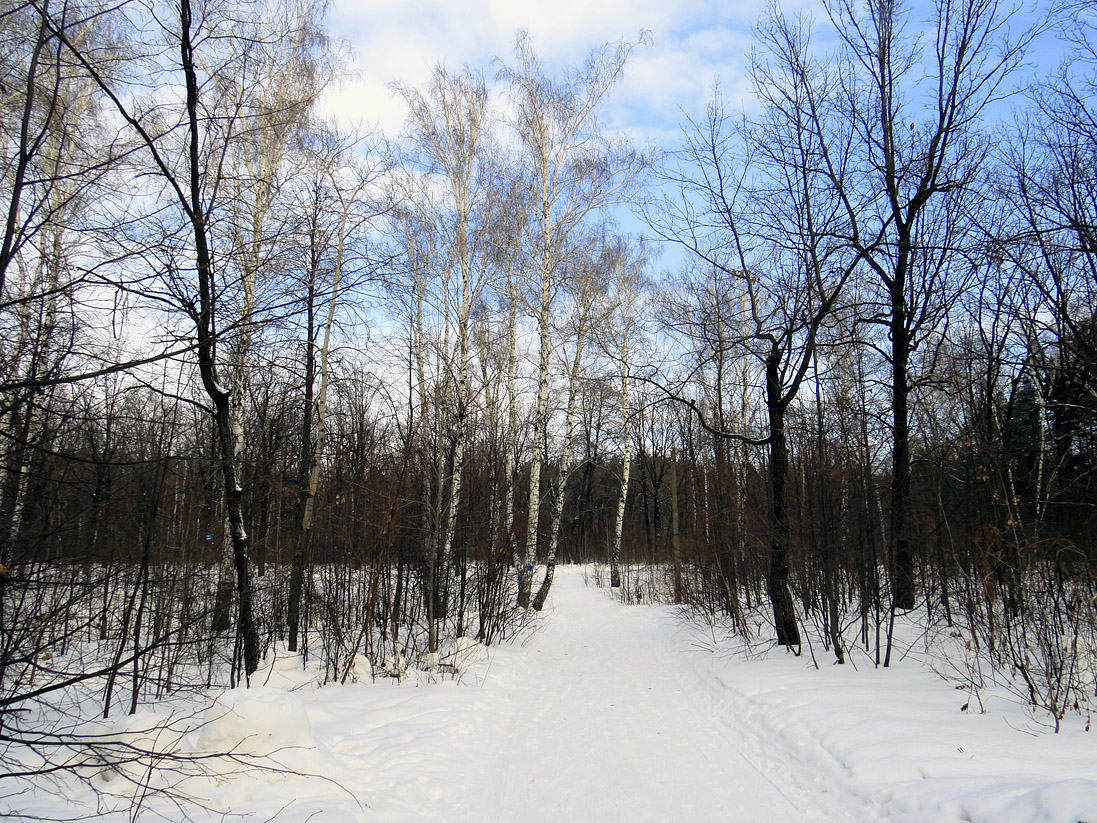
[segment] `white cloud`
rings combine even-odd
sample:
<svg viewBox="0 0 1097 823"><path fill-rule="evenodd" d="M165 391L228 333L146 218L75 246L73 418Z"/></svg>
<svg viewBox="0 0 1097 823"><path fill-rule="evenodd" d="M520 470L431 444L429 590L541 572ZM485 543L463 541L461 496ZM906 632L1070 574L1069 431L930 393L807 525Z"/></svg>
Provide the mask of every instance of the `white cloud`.
<svg viewBox="0 0 1097 823"><path fill-rule="evenodd" d="M685 113L696 117L711 96L714 77L719 76L723 93L734 99L748 94L745 75L752 26L762 7L762 0L749 0L730 11L726 3L710 0L605 0L596 4L583 0L524 1L424 0L391 4L384 8L351 0L336 0L331 19L334 35L347 39L355 50L356 78L328 96L325 112L344 120L378 124L388 136L394 136L403 124L403 106L392 98L388 83L397 80L416 86L426 80L432 67L440 62L454 69L466 64L492 75L494 58L509 59L517 29L528 29L535 48L549 67L580 63L590 50L608 41L636 38L642 29L651 32L651 44L636 51L626 77L611 99L605 118L614 129L623 130L644 141L660 140L677 134Z"/></svg>

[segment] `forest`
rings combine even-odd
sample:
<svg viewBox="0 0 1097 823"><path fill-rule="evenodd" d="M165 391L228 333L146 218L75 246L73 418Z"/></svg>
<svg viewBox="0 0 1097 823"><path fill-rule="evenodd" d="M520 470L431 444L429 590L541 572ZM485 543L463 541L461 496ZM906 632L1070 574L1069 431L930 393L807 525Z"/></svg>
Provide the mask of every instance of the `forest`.
<svg viewBox="0 0 1097 823"><path fill-rule="evenodd" d="M123 761L142 754L79 730L89 699L103 718L184 691L244 684L276 647L320 662L325 683L447 665L447 653L464 639L491 646L513 635L547 601L557 563L595 563L626 601L678 603L761 641L842 664L857 646L879 667L891 666L895 617L915 613L953 633L970 672L1000 671L1052 722L1094 709L1097 689L1097 18L1089 1L1025 15L998 0L828 0L818 20L772 8L758 23L749 60L750 106L715 97L674 146L639 145L603 122L605 104L649 36L605 44L568 69L548 68L524 31L491 71L437 66L425 86L391 85L408 116L400 135L324 119L319 103L344 77L347 47L327 28L324 0L149 1L1 0L0 14L0 770L70 771L80 750ZM1051 36L1063 58L1034 72L1032 50ZM760 637L747 615L766 616Z"/></svg>

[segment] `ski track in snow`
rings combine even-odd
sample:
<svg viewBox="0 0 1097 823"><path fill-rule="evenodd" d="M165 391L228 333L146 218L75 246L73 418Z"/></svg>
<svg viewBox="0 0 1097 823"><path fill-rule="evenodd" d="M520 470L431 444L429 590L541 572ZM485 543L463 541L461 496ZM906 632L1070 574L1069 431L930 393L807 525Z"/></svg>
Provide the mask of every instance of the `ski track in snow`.
<svg viewBox="0 0 1097 823"><path fill-rule="evenodd" d="M478 808L497 810L498 821L620 820L641 823L661 821L859 821L872 819L859 798L834 792L813 769L735 711L733 693L688 660L689 655L668 639L666 611L623 606L609 599L603 591L585 587L581 574L571 570L557 575L550 612L542 628L528 641L525 655L515 666L489 674L484 689L506 688L501 707L511 715L501 737L481 741L495 752Z"/></svg>
<svg viewBox="0 0 1097 823"><path fill-rule="evenodd" d="M820 758L833 762L821 749L803 752L764 723L764 713L720 680L708 664L712 655L682 643L683 624L668 610L621 605L605 590L586 585L582 568L558 568L552 594L536 631L498 649L459 683L325 687L308 706L313 728L342 766L333 776L366 805L362 810L335 796L313 821L356 820L384 823L439 821L454 823L577 823L581 822L673 823L859 823L876 819L865 800L849 791L838 767L820 770Z"/></svg>

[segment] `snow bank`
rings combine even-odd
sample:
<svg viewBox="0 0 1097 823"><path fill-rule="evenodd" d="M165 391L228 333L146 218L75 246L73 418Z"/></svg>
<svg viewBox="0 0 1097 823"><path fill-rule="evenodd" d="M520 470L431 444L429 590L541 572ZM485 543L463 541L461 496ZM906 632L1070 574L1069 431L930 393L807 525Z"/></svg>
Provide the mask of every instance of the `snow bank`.
<svg viewBox="0 0 1097 823"><path fill-rule="evenodd" d="M180 719L151 710L141 710L132 715L121 715L110 720L88 725L87 733L101 741L88 765L103 764L95 776L96 785L109 791L126 791L127 786L137 785L148 777L150 758L160 762L179 755L184 748L185 729L180 728Z"/></svg>
<svg viewBox="0 0 1097 823"><path fill-rule="evenodd" d="M314 733L304 700L296 694L272 687L254 686L226 691L216 696L203 718L200 728L189 737L192 750L197 755L230 755L203 760L207 774L187 781L181 786L189 796L202 798L211 808L223 813L233 813L240 809L274 810L276 818L287 805L295 805L308 820L337 795L341 805L349 800L351 809L361 805L342 785L347 772ZM343 819L354 819L344 813Z"/></svg>
<svg viewBox="0 0 1097 823"><path fill-rule="evenodd" d="M478 663L488 657L488 650L481 644L470 637L460 637L450 643L446 643L438 652L420 654L419 667L423 671L449 674L461 674L470 670ZM400 676L407 670L402 658L396 659L390 658L386 663L386 673L398 672L390 676ZM398 668L403 665L403 669Z"/></svg>
<svg viewBox="0 0 1097 823"><path fill-rule="evenodd" d="M1027 792L1010 805L998 819L1004 823L1055 823L1066 820L1087 822L1096 819L1093 814L1097 814L1097 780L1070 780L1050 783L1034 791Z"/></svg>
<svg viewBox="0 0 1097 823"><path fill-rule="evenodd" d="M207 711L195 741L195 750L207 753L227 753L264 756L286 749L315 749L317 745L303 702L296 695L271 687L253 687L227 691L217 696L213 704Z"/></svg>
<svg viewBox="0 0 1097 823"><path fill-rule="evenodd" d="M1097 823L1097 734L1086 731L1088 718L1069 714L1056 735L1051 722L1034 712L1007 689L985 687L981 702L972 701L967 689L957 689L931 671L934 659L927 654L917 616L901 618L902 651L889 669L873 668L870 657L852 648L848 664L839 667L820 656L821 668L776 647L761 655L730 634L714 639L711 626L692 626L694 651L685 655L699 676L712 672L724 690L725 709L758 730L759 738L781 740L783 750L798 753L801 772L825 774L868 803L879 821L907 823Z"/></svg>
<svg viewBox="0 0 1097 823"><path fill-rule="evenodd" d="M306 664L300 653L289 651L277 646L266 655L256 672L252 675L250 681L253 686L262 686L285 690L293 690L308 686L318 685L322 677L319 661L313 660Z"/></svg>
<svg viewBox="0 0 1097 823"><path fill-rule="evenodd" d="M469 637L460 637L444 648L441 658L442 663L451 667L454 673L464 673L488 656L487 649L481 644Z"/></svg>

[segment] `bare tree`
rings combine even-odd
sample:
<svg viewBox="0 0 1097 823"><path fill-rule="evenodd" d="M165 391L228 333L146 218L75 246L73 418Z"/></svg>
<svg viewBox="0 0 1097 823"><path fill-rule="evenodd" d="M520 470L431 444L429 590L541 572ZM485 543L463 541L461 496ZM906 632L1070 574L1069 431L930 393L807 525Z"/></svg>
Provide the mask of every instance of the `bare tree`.
<svg viewBox="0 0 1097 823"><path fill-rule="evenodd" d="M437 651L437 612L444 608L444 592L450 568L469 432L471 343L473 312L494 274L485 227L490 224L493 203L490 194L495 181L494 118L485 81L470 70L456 76L436 67L425 92L400 85L395 87L410 109L407 127L409 148L402 195L410 216L436 255L420 259L435 286L431 296L443 323L442 363L445 397L452 385L454 404L439 406L448 434L446 448L437 452L443 468L439 474L437 543L431 563L433 580L430 652Z"/></svg>
<svg viewBox="0 0 1097 823"><path fill-rule="evenodd" d="M171 32L174 55L151 49L146 61L134 67L162 89L173 88L178 95L163 95L150 101L132 100L121 80L105 73L91 61L81 43L69 36L47 6L39 9L40 19L97 87L141 147L149 172L162 186L155 195L181 218L181 226L169 227L162 218L149 222L150 230L165 229L155 250L165 277L159 299L189 319L196 368L215 426L225 510L230 533L237 594L237 630L242 649L244 673L250 675L259 664L260 644L254 612L252 578L233 416L233 387L225 372L224 341L233 324L226 321L230 253L216 246L219 235L212 225L220 211L226 163L238 137L254 127L270 127L270 108L257 113L217 78L234 73L245 87L251 68L249 49L273 53L286 48L294 29L271 32L265 21L241 11L205 9L197 18L190 0L180 0L172 7L156 9L164 32Z"/></svg>
<svg viewBox="0 0 1097 823"><path fill-rule="evenodd" d="M29 295L11 295L7 289L8 276L22 249L50 224L63 226L73 218L71 213L123 153L125 146L111 148L94 124L96 103L90 82L75 69L75 62L54 31L63 30L67 39L96 54L100 70L109 71L120 50L110 41L98 10L74 5L51 9L48 3L43 6L51 15L41 14L33 3L5 2L0 8L3 30L0 40L0 112L4 112L0 128L0 158L3 229L0 248L0 306L7 307ZM52 294L66 284L54 284Z"/></svg>
<svg viewBox="0 0 1097 823"><path fill-rule="evenodd" d="M694 324L690 307L682 306L671 315L711 352L741 352L756 360L766 423L764 437L720 428L702 417L703 424L718 436L769 447L770 546L766 585L772 602L778 644L798 647L800 638L790 587L788 487L789 455L786 417L815 359L821 331L838 307L843 287L855 270L860 256L849 254L835 232L844 217L841 202L829 189L829 181L820 168L827 151L812 111L827 102L828 78L823 69L802 62L807 46L805 27L778 17L764 33L770 49L754 58L754 80L765 109L757 118L738 129L718 101L709 108L707 120L697 127L683 155L684 168L671 174L683 191L668 236L687 246L701 261L702 277L715 277L715 294L723 294L721 313L727 320L714 330Z"/></svg>
<svg viewBox="0 0 1097 823"><path fill-rule="evenodd" d="M1089 327L1097 313L1097 207L1093 195L1097 169L1097 107L1093 103L1097 84L1097 47L1094 42L1096 24L1091 8L1080 3L1065 22L1063 35L1076 43L1072 53L1051 79L1033 89L1035 108L1022 123L1019 138L1008 145L1006 161L1013 180L1007 192L1011 209L995 233L999 240L995 250L999 264L1007 263L1023 274L1029 288L1020 295L1031 295L1029 305L1018 305L1019 315L1026 319L1034 353L1043 345L1074 359L1097 388L1097 349Z"/></svg>
<svg viewBox="0 0 1097 823"><path fill-rule="evenodd" d="M226 172L217 188L225 216L213 222L226 286L221 313L227 316L230 300L237 315L225 342L225 367L232 412L232 437L238 462L246 452L244 421L254 346L265 323L278 318L290 309L280 289L274 288L277 277L285 271L290 214L282 194L288 179L298 171L286 163L292 144L308 126L309 110L334 76L333 57L321 25L325 4L319 0L298 0L264 9L261 38L238 37L225 40L227 53L200 57L221 116L242 115L237 132L227 141L223 161ZM232 590L233 554L231 543L226 543L214 615L215 628L227 627ZM241 70L212 69L212 60L225 61Z"/></svg>
<svg viewBox="0 0 1097 823"><path fill-rule="evenodd" d="M549 76L534 52L528 34L520 32L516 46L516 66L502 65L500 74L510 86L514 112L512 125L522 145L523 184L529 217L522 242L528 262L531 313L538 329L537 385L532 436L527 530L524 555L518 564L519 606L529 607L532 591L532 579L537 559L541 497L542 452L541 445L550 426L549 391L551 359L556 346L550 322L553 304L562 287L571 235L590 215L620 198L642 168L644 160L629 148L606 137L597 120L597 109L620 77L634 44L607 45L591 53L582 69L567 69L559 79Z"/></svg>
<svg viewBox="0 0 1097 823"><path fill-rule="evenodd" d="M329 430L329 390L333 379L332 358L338 308L346 291L363 278L358 270L369 267L368 261L356 258L354 236L363 236L380 208L373 204L378 175L388 165L383 153L371 148L368 139L352 140L327 130L317 130L305 144L302 158L310 172L308 206L299 229L303 233L301 273L304 297L303 405L301 419L301 454L298 472L300 534L295 544L290 574L286 616L289 632L289 651L297 651L309 545L312 539L317 493ZM364 161L355 155L360 151L367 155Z"/></svg>
<svg viewBox="0 0 1097 823"><path fill-rule="evenodd" d="M540 611L546 601L553 582L567 487L571 469L573 449L585 356L591 338L599 333L608 315L600 299L604 296L609 274L617 265L623 250L623 243L607 243L604 238L596 235L584 243L585 248L571 256L568 293L570 310L565 327L558 332L559 346L564 350L571 346L564 369L567 386L563 431L559 455L556 459L556 471L551 483L551 515L545 559L546 573L532 603L534 610Z"/></svg>
<svg viewBox="0 0 1097 823"><path fill-rule="evenodd" d="M847 243L861 256L881 287L881 314L877 321L887 330L892 402L892 464L890 530L893 599L896 608L912 609L915 599L912 535L910 404L916 350L933 346L962 285L949 281L965 218L963 202L976 185L990 142L981 130L980 117L1003 93L1003 84L1019 63L1034 30L1014 34L1010 29L1013 12L995 0L945 0L935 3L927 21L932 35L924 41L913 35L915 7L895 2L836 0L828 5L829 17L842 43L841 106L826 114L815 98L822 91L810 77L807 59L797 59L810 93L806 113L823 142L819 160L845 210Z"/></svg>
<svg viewBox="0 0 1097 823"><path fill-rule="evenodd" d="M620 560L626 507L632 464L633 426L634 412L631 385L644 301L644 292L648 284L645 278L646 255L644 248L634 250L619 240L612 257L610 271L606 273L609 283L604 295L606 318L600 329L602 344L616 367L617 400L621 421L620 443L622 448L620 480L613 528L608 555L611 577L611 588L621 587Z"/></svg>

